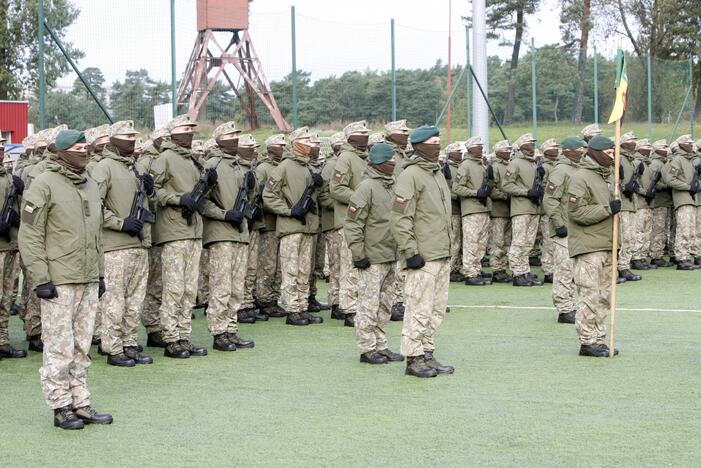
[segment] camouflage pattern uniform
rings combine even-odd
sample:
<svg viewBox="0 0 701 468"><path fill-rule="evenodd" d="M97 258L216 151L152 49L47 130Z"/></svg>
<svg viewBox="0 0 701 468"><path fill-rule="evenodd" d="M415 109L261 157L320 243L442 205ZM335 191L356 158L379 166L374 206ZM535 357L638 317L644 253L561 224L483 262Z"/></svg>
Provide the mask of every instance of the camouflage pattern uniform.
<svg viewBox="0 0 701 468"><path fill-rule="evenodd" d="M210 260L209 255L210 253L208 249L204 248L203 247L200 258L200 269L198 281L197 304L206 304L208 303L210 291L209 286L209 279L210 273L209 266Z"/></svg>
<svg viewBox="0 0 701 468"><path fill-rule="evenodd" d="M12 293L15 277L13 276L17 255L17 228L10 226L10 241L0 236L0 346L9 345L8 325L13 299ZM13 180L11 176L4 167L0 166L0 195L5 201L13 185ZM13 208L16 212L20 214L19 197ZM0 142L4 141L0 135Z"/></svg>
<svg viewBox="0 0 701 468"><path fill-rule="evenodd" d="M694 145L690 135L683 135L676 140L675 151L666 166L663 176L664 182L671 188L675 212L676 225L674 251L677 262L694 262L693 255L696 249L696 200L698 194L692 195L689 191L690 185L695 169L692 163L694 152L688 152L681 148L680 144L689 144Z"/></svg>
<svg viewBox="0 0 701 468"><path fill-rule="evenodd" d="M506 270L508 265L507 255L511 242L511 221L509 205L509 196L503 190L502 184L510 159L503 159L497 156L497 152L504 152L513 150L507 140L498 141L493 147L494 155L492 165L494 176L493 187L490 195L492 202L489 241L488 247L490 262L490 266L494 272L502 272Z"/></svg>
<svg viewBox="0 0 701 468"><path fill-rule="evenodd" d="M638 203L637 199L638 197L637 193L632 193L630 197L624 195L621 197L622 207L619 214L620 222L620 230L621 248L619 252L617 268L620 272L630 269L633 256L633 249L637 229L637 222L636 207ZM635 167L633 163L635 156L635 151L628 151L621 147L621 154L620 163L623 176L620 181L621 191L628 184L635 175ZM631 131L621 136L621 144L628 143L634 143L636 140L635 136Z"/></svg>
<svg viewBox="0 0 701 468"><path fill-rule="evenodd" d="M701 265L701 195L697 194L696 197L696 230L697 240L696 247L694 251L696 256L695 262L697 265ZM695 143L695 156L693 163L696 170L698 170L701 165L701 139L698 139Z"/></svg>
<svg viewBox="0 0 701 468"><path fill-rule="evenodd" d="M554 269L554 234L550 229L549 217L545 213L542 202L540 208L540 214L539 227L542 238L541 241L542 247L541 256L541 267L545 275L553 275ZM545 151L550 150L559 149L559 144L552 138L545 141L541 146L541 151L543 154L543 167L545 171L545 175L543 179L543 187L547 187L547 183L549 179L550 173L558 160L559 155L553 158L545 155Z"/></svg>
<svg viewBox="0 0 701 468"><path fill-rule="evenodd" d="M672 198L664 178L661 178L656 185L656 193L654 199L649 203L652 211L652 226L649 255L653 259L661 259L664 253L665 245L671 247L671 242L668 242L670 229L671 209L673 205ZM653 181L657 178L658 174L663 175L668 158L667 155L669 150L666 140L659 140L652 143L653 151L649 168L653 175Z"/></svg>
<svg viewBox="0 0 701 468"><path fill-rule="evenodd" d="M450 144L445 148L446 160L444 164L447 164L450 172L450 177L445 177L451 192L451 224L454 235L451 245L451 275L459 274L463 261L462 222L460 203L460 198L452 189L454 183L458 175L458 170L464 154L465 147L463 142L456 142Z"/></svg>
<svg viewBox="0 0 701 468"><path fill-rule="evenodd" d="M256 308L257 297L256 288L256 281L258 269L259 257L259 237L260 229L264 226L264 221L253 222L249 230L248 253L246 265L247 265L243 293L243 304L242 308L251 310ZM256 193L259 189L259 181L256 174L256 169L252 162L239 157L238 162L245 171L251 170L256 179L254 188L249 194L249 202L255 197ZM239 148L258 148L259 146L251 134L242 134L239 139Z"/></svg>

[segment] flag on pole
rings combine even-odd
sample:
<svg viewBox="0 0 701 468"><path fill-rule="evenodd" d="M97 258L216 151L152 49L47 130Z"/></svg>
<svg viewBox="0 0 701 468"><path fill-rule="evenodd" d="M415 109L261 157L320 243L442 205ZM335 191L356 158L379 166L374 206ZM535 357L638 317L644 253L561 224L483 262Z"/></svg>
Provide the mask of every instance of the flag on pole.
<svg viewBox="0 0 701 468"><path fill-rule="evenodd" d="M628 83L626 71L625 57L622 49L619 48L617 53L616 68L616 85L615 83L616 94L614 106L608 122L610 124L621 119L623 117L627 104L627 93Z"/></svg>

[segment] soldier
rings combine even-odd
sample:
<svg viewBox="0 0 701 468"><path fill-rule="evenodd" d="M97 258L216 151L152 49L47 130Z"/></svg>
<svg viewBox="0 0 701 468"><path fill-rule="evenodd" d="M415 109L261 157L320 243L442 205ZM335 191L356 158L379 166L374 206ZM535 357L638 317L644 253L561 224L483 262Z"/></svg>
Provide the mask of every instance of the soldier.
<svg viewBox="0 0 701 468"><path fill-rule="evenodd" d="M334 213L340 225L344 219L350 198L362 180L367 164L368 129L364 120L347 125L344 129L344 134L348 143L344 143L334 168L334 172L330 182L330 195L335 201ZM339 295L340 309L345 315L344 326L354 327L354 315L357 309L358 271L353 267L352 256L344 237L340 253L340 291Z"/></svg>
<svg viewBox="0 0 701 468"><path fill-rule="evenodd" d="M650 247L650 241L652 228L652 210L649 204L654 200L656 193L656 189L654 181L655 175L651 168L651 159L652 147L647 139L641 139L637 141L637 146L634 164L634 170L641 172L637 194L636 217L636 231L634 237L634 246L632 254L631 267L634 269L641 269L645 270L658 268L657 265L649 263L647 259ZM642 170L637 167L641 165L645 166Z"/></svg>
<svg viewBox="0 0 701 468"><path fill-rule="evenodd" d="M279 306L281 274L279 256L279 240L276 233L277 216L264 206L264 223L259 232L259 246L258 271L256 289L261 307L260 311L270 317L283 317L287 315L286 311ZM279 164L285 149L285 138L283 134L276 134L268 138L265 143L267 156L256 166L256 174L260 184L266 185L272 173Z"/></svg>
<svg viewBox="0 0 701 468"><path fill-rule="evenodd" d="M103 208L103 225L102 236L105 255L105 276L108 287L101 303L102 324L100 339L100 348L107 356L108 364L121 367L132 367L138 364L151 364L154 359L140 353L137 347L138 331L146 290L148 275L148 248L151 242L149 233L143 230L144 222L133 215L132 206L139 191L143 190L147 196L154 196L154 180L146 173L139 173L135 167L134 149L136 132L132 121L120 121L109 127L109 142L101 153L101 159L93 167L91 176L98 185ZM148 199L143 206L148 210Z"/></svg>
<svg viewBox="0 0 701 468"><path fill-rule="evenodd" d="M369 150L369 165L366 171L367 177L358 186L355 192L351 197L345 222L344 233L352 253L354 266L359 270L359 289L358 306L355 322L356 340L360 354L360 362L379 364L404 360L403 355L390 351L384 329L390 318L392 302L394 298L395 268L397 245L391 233L391 212L393 199L392 192L395 150L389 145L380 141Z"/></svg>
<svg viewBox="0 0 701 468"><path fill-rule="evenodd" d="M504 192L502 184L506 170L511 159L512 148L506 139L498 142L493 146L494 154L492 161L492 166L494 178L492 190L490 196L493 204L490 213L489 258L490 266L492 270L492 282L507 283L512 282L513 278L506 272L507 266L507 254L511 241L511 221L509 203L510 196Z"/></svg>
<svg viewBox="0 0 701 468"><path fill-rule="evenodd" d="M698 269L694 262L693 254L696 249L696 200L699 189L699 174L695 172L695 168L692 163L694 156L693 141L689 135L682 135L675 142L678 146L678 150L674 153L663 172L663 178L668 187L672 189L672 196L674 205L676 224L676 228L674 252L677 262L677 269L686 271Z"/></svg>
<svg viewBox="0 0 701 468"><path fill-rule="evenodd" d="M404 164L407 162L412 155L413 151L408 147L409 134L410 130L406 124L406 120L402 119L403 120L393 121L385 124L385 142L391 145L396 152L395 177L399 175L403 169Z"/></svg>
<svg viewBox="0 0 701 468"><path fill-rule="evenodd" d="M586 142L575 137L566 137L561 144L563 156L558 161L550 172L543 200L543 207L549 223L548 230L552 239L553 249L553 277L552 300L558 314L557 323L565 323L574 324L577 309L575 284L573 275L574 267L574 262L570 256L568 242L568 202L569 186L572 176L577 170L582 157L586 150Z"/></svg>
<svg viewBox="0 0 701 468"><path fill-rule="evenodd" d="M92 175L92 171L103 158L103 151L110 139L109 134L110 124L104 124L97 127L85 130L87 148L89 157L89 161L86 169L89 175Z"/></svg>
<svg viewBox="0 0 701 468"><path fill-rule="evenodd" d="M85 175L87 160L84 134L75 130L62 130L55 140L56 159L47 161L45 171L37 177L25 194L22 211L19 235L19 248L27 269L31 272L32 286L41 301L41 318L44 331L43 365L40 370L40 380L47 403L54 412L54 425L63 429L81 429L86 423L110 424L113 416L96 412L90 405L90 395L87 384L87 375L90 364L89 353L98 298L105 292L101 231L102 214L99 190L94 181Z"/></svg>
<svg viewBox="0 0 701 468"><path fill-rule="evenodd" d="M250 237L245 210L237 210L236 202L240 192L247 195L255 189L255 179L252 174L251 161L254 153L248 150L256 142L249 136L242 148L242 139L234 121L217 126L213 134L218 146L211 149L204 169L214 170L217 174L216 183L208 194L203 210L205 218L203 241L205 248L209 250L211 295L211 302L207 315L209 330L213 337L213 348L220 351L234 351L238 348L254 348L254 341L240 338L238 334L238 315L244 307L247 270L247 264L251 256L248 244Z"/></svg>
<svg viewBox="0 0 701 468"><path fill-rule="evenodd" d="M457 177L460 164L461 164L464 152L464 143L459 142L455 142L450 144L445 148L446 160L442 168L446 181L451 189L451 223L453 235L451 247L451 265L450 282L465 282L465 277L460 272L463 256L461 204L460 197L453 190L453 184Z"/></svg>
<svg viewBox="0 0 701 468"><path fill-rule="evenodd" d="M628 132L621 137L621 152L619 176L622 193L624 195L621 199L620 228L620 249L618 259L618 282L633 281L638 281L642 279L640 275L630 272L635 233L637 229L636 220L637 190L639 186L639 180L642 173L637 172L633 163L635 158L637 144L635 134ZM644 170L644 166L637 167Z"/></svg>
<svg viewBox="0 0 701 468"><path fill-rule="evenodd" d="M695 265L701 265L701 195L697 194L696 197L696 226L697 242L695 251L696 255L695 260ZM695 143L695 156L693 160L694 166L698 174L701 170L701 139L698 139Z"/></svg>
<svg viewBox="0 0 701 468"><path fill-rule="evenodd" d="M201 167L194 159L190 150L195 123L186 115L181 115L170 121L167 127L171 138L161 143L161 154L153 163L150 173L154 177L158 209L154 228L157 232L156 242L163 247L161 252L163 291L160 316L163 340L166 344L163 356L175 358L188 358L192 356L203 356L207 354L207 348L195 346L191 341L191 310L195 302L196 296L203 224L194 190L201 177ZM208 188L216 182L216 172L208 171L203 176Z"/></svg>
<svg viewBox="0 0 701 468"><path fill-rule="evenodd" d="M385 138L384 133L380 132L376 132L369 135L367 147L368 153L371 149L373 145L374 146L375 144L385 142Z"/></svg>
<svg viewBox="0 0 701 468"><path fill-rule="evenodd" d="M324 183L319 194L319 200L321 208L321 219L322 231L325 235L327 256L329 265L328 301L331 306L331 319L345 320L345 315L340 308L340 253L343 242L343 220L335 216L334 209L335 202L330 194L330 182L335 170L335 166L344 144L346 143L345 134L337 131L330 139L332 153L328 156L321 174Z"/></svg>
<svg viewBox="0 0 701 468"><path fill-rule="evenodd" d="M282 276L281 292L282 306L289 314L286 320L287 325L301 326L322 323L323 318L308 313L309 281L311 264L309 260L312 254L313 238L318 231L318 217L316 208L304 195L312 187L316 190L324 184L320 175L312 173L308 166L312 146L310 134L306 126L290 132L291 151L273 171L266 185L263 195L264 203L268 210L277 214L276 232L280 240L280 257Z"/></svg>
<svg viewBox="0 0 701 468"><path fill-rule="evenodd" d="M657 140L652 145L653 152L651 156L651 162L649 168L653 175L652 182L655 186L655 190L649 192L651 201L649 202L652 212L652 225L649 254L651 258L651 263L661 267L669 267L675 265L671 262L666 261L663 257L665 246L668 240L668 227L670 223L671 209L673 203L671 194L669 193L667 185L662 176L668 159L669 149L666 140Z"/></svg>
<svg viewBox="0 0 701 468"><path fill-rule="evenodd" d="M481 275L481 261L486 252L488 238L491 203L489 196L493 177L493 171L489 165L486 170L482 163L483 153L483 144L480 137L472 137L465 142L466 153L463 161L458 170L453 186L452 191L460 197L462 221L463 259L463 269L466 285L481 286L492 283Z"/></svg>
<svg viewBox="0 0 701 468"><path fill-rule="evenodd" d="M591 124L583 128L582 133L584 141L587 143L594 137L602 134L602 132L597 123Z"/></svg>
<svg viewBox="0 0 701 468"><path fill-rule="evenodd" d="M574 260L574 280L578 290L579 306L577 310L575 322L580 345L579 356L609 357L609 349L605 342L606 330L604 321L607 315L610 303L613 230L613 215L620 212L621 206L620 200L614 199L610 183L612 172L614 142L609 138L598 135L589 140L587 155L580 161L580 166L571 177L568 189L568 246L570 255ZM618 350L614 350L614 354L618 354Z"/></svg>
<svg viewBox="0 0 701 468"><path fill-rule="evenodd" d="M544 273L544 283L553 283L553 273L554 269L553 262L554 251L553 238L553 234L549 229L549 218L544 210L542 202L539 209L541 215L539 220L542 246L541 261L541 266ZM545 172L543 180L543 187L547 187L547 183L549 178L550 173L559 159L560 153L560 148L557 142L552 138L545 141L541 146L541 151L543 154L542 165Z"/></svg>
<svg viewBox="0 0 701 468"><path fill-rule="evenodd" d="M193 157L199 161L203 162L205 156L204 145L204 141L197 139L193 139L192 144L192 151Z"/></svg>
<svg viewBox="0 0 701 468"><path fill-rule="evenodd" d="M23 151L20 155L18 159L15 163L12 174L21 177L23 169L25 168L33 154L35 141L35 135L29 135L22 141Z"/></svg>
<svg viewBox="0 0 701 468"><path fill-rule="evenodd" d="M454 367L440 363L434 357L434 336L446 312L449 285L451 233L451 212L450 191L438 163L440 148L439 129L433 126L423 126L416 129L410 137L416 156L408 161L395 183L395 195L392 210L392 232L400 250L400 257L406 270L406 291L407 297L405 317L402 332L401 353L407 357L406 374L418 377L434 377L439 374L454 373Z"/></svg>
<svg viewBox="0 0 701 468"><path fill-rule="evenodd" d="M535 162L535 141L531 134L524 134L516 140L514 145L515 151L514 157L504 172L502 190L510 196L510 209L512 228L512 242L508 253L509 265L513 273L513 286L542 286L543 284L530 270L528 255L534 245L538 229L539 215L539 207L543 190L543 186L536 183L539 178L542 182L545 170Z"/></svg>
<svg viewBox="0 0 701 468"><path fill-rule="evenodd" d="M321 222L319 222L318 231L314 237L311 262L310 275L310 294L308 300L308 312L317 312L330 309L329 304L321 303L316 299L317 292L316 281L317 277L316 272L317 266L320 261L322 262L321 270L323 270L323 259L325 255L324 243L322 240L322 229ZM323 178L322 173L324 165L324 159L320 156L321 152L321 141L318 134L314 133L311 140L312 146L309 165L311 171ZM315 202L320 207L320 190L315 193L316 197ZM322 211L318 214L321 218Z"/></svg>

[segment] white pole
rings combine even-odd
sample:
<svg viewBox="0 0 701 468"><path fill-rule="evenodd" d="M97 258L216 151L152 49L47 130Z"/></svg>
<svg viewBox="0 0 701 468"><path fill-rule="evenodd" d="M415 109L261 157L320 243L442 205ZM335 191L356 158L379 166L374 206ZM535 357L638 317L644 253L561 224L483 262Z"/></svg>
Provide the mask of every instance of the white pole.
<svg viewBox="0 0 701 468"><path fill-rule="evenodd" d="M486 40L486 13L485 0L472 0L472 30L473 58L472 67L476 77L483 89L486 96L488 96L488 82L487 63ZM483 98L476 83L472 83L474 100L472 107L473 136L479 136L485 144L485 151L489 146L489 113L487 103Z"/></svg>

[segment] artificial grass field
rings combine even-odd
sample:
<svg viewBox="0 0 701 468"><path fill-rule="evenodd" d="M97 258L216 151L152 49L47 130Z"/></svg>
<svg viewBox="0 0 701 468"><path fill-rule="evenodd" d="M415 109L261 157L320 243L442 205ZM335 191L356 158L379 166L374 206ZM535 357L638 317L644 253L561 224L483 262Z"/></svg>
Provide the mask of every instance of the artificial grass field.
<svg viewBox="0 0 701 468"><path fill-rule="evenodd" d="M55 429L39 385L40 354L33 353L26 359L0 361L0 466L278 466L282 465L381 466L698 466L701 461L701 378L700 374L701 312L698 299L701 272L664 271L642 272L644 281L619 286L619 308L618 321L617 346L622 353L614 359L579 358L574 326L557 324L550 300L550 285L538 288L515 288L506 284L472 288L452 283L449 301L452 309L438 332L436 358L457 367L454 375L421 380L403 375L404 363L373 366L359 363L352 330L323 313L325 324L303 327L285 326L283 318L241 327L241 336L256 340L256 349L224 353L210 350L208 357L173 360L164 358L160 349L146 348L157 361L152 365L126 369L111 367L95 352L89 378L95 408L113 413L115 421L112 426L88 426L80 432ZM194 322L194 343L212 345L200 312ZM10 318L12 343L26 348L18 317ZM392 322L388 328L391 349L399 350L400 323ZM499 309L494 306L541 307L546 309Z"/></svg>

